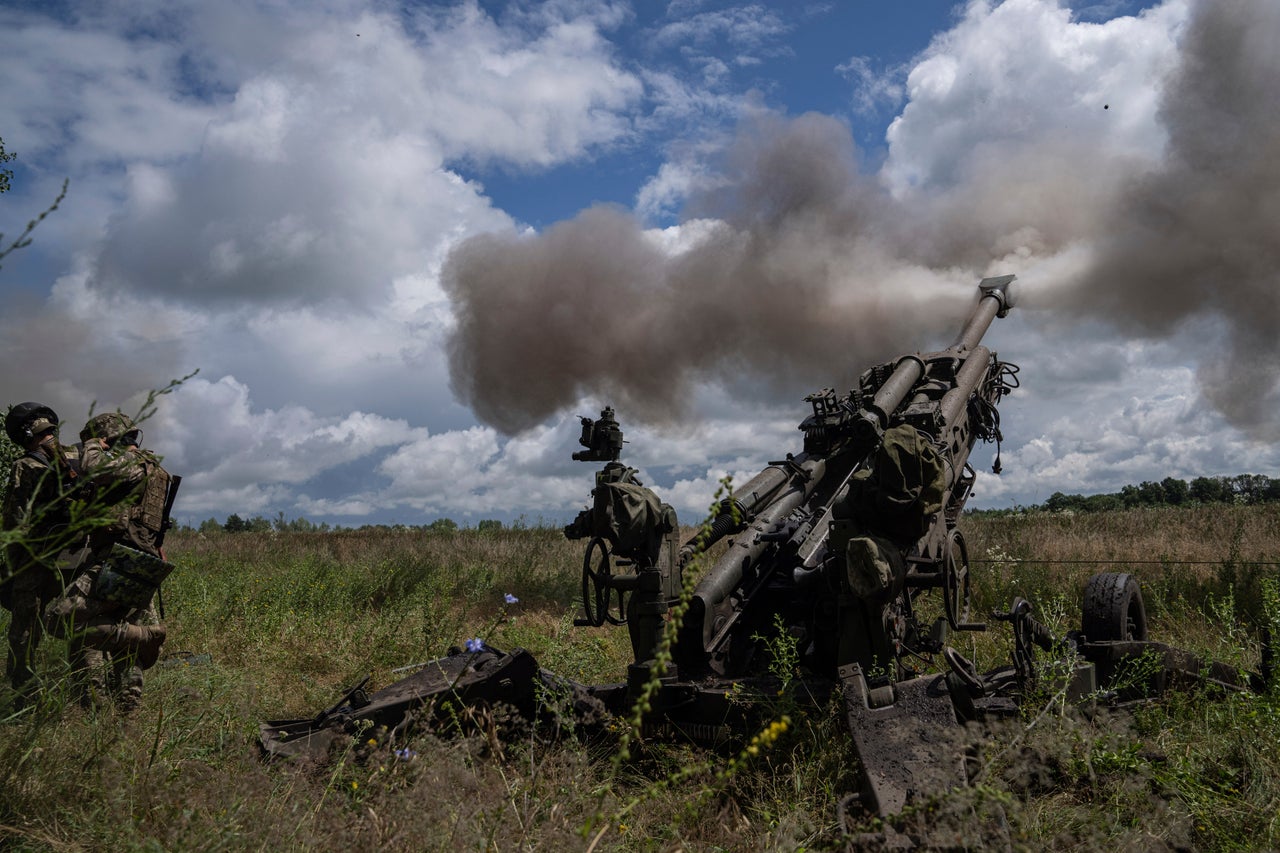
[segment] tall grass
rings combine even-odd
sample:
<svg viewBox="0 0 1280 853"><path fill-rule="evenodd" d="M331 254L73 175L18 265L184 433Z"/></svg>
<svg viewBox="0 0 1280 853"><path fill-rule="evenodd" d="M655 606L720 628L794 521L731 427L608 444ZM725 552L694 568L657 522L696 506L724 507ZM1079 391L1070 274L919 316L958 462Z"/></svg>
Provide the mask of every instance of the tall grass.
<svg viewBox="0 0 1280 853"><path fill-rule="evenodd" d="M164 589L169 657L149 673L144 706L132 716L80 710L63 678L65 647L46 641L39 667L50 686L41 705L15 716L7 692L0 703L0 846L22 850L584 849L603 827L597 849L842 849L848 841L836 822L836 803L856 785L856 765L838 708L794 720L771 748L724 775L736 758L679 745L645 744L629 763L615 764L610 740L548 740L541 731L488 715L465 737L416 736L402 755L358 740L321 769L262 763L256 745L259 720L311 716L367 674L374 689L398 679L396 668L433 658L475 635L496 647L528 647L547 669L591 684L620 680L631 653L625 629L573 629L582 548L552 529L493 531L174 535L167 549L181 567ZM1046 704L979 744L986 770L975 786L921 806L895 821L900 828L942 823L960 843L1073 849L1132 848L1270 849L1280 844L1280 701L1273 697L1183 694L1125 713L1084 715ZM1043 515L966 518L977 612L1007 607L1012 594L1027 596L1060 632L1079 625L1079 593L1094 570L1131 571L1143 583L1153 636L1250 669L1259 663L1254 624L1276 611L1263 606L1267 595L1280 599L1274 563L1280 561L1280 506L1138 511L1071 517ZM1007 661L1006 634L974 635L974 656L983 668ZM594 823L598 814L623 816L606 827Z"/></svg>

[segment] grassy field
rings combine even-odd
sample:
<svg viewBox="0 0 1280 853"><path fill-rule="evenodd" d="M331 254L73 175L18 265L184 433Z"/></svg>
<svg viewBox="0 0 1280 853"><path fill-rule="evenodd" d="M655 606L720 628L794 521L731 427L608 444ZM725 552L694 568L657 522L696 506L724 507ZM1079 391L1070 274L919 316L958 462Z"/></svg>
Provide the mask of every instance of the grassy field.
<svg viewBox="0 0 1280 853"><path fill-rule="evenodd" d="M61 676L66 647L46 642L41 667L50 686L39 708L14 716L7 693L0 698L0 846L18 850L569 849L585 850L844 849L835 804L855 786L854 758L837 711L779 719L754 755L650 743L619 763L611 741L549 741L538 731L487 717L466 737L416 736L405 755L357 744L323 768L307 770L260 761L256 743L260 720L311 716L367 674L373 689L398 679L393 669L436 657L467 638L481 637L498 648L525 647L554 672L590 683L618 681L630 654L625 629L574 629L581 543L567 543L556 529L498 531L173 535L167 551L182 567L165 585L168 657L149 674L144 708L130 716L80 710ZM903 829L936 822L956 847L1260 850L1280 847L1280 698L1275 697L1176 695L1131 713L1083 717L1048 700L1010 728L986 738L980 782L900 818ZM1266 617L1280 559L1280 505L1120 512L1069 517L1040 514L966 517L976 608L982 613L1025 595L1059 633L1077 625L1082 584L1095 571L1130 571L1142 580L1153 637L1250 669L1259 665L1255 621ZM1008 635L993 631L962 649L986 669L1007 662Z"/></svg>

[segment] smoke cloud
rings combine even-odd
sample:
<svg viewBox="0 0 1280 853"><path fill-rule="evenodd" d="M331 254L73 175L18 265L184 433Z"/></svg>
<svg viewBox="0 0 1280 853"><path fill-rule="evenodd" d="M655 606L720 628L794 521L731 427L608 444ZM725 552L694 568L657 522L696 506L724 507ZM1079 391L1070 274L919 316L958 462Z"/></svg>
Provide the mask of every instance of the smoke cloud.
<svg viewBox="0 0 1280 853"><path fill-rule="evenodd" d="M1097 312L1143 336L1161 336L1196 318L1211 317L1225 321L1224 342L1198 368L1202 393L1234 424L1270 441L1280 437L1280 334L1280 107L1275 96L1280 89L1280 5L1262 0L1249 3L1199 3L1183 37L1180 64L1163 94L1159 116L1170 137L1162 167L1134 178L1108 214L1104 238L1098 242L1095 258L1068 299L1058 299L1060 309Z"/></svg>
<svg viewBox="0 0 1280 853"><path fill-rule="evenodd" d="M892 199L858 168L848 129L832 118L811 114L790 121L764 114L747 123L725 153L720 181L693 197L687 209L695 215L682 229L698 233L690 247L672 252L626 211L596 206L538 236L485 235L469 239L452 253L442 278L458 318L449 346L454 391L485 421L509 433L527 428L588 393L602 395L625 407L628 417L657 423L688 413L690 393L699 381L716 381L759 400L839 382L847 386L868 363L891 356L909 330L911 341L954 323L972 288L971 276L905 263L880 223L891 221Z"/></svg>
<svg viewBox="0 0 1280 853"><path fill-rule="evenodd" d="M1128 337L1163 337L1216 319L1226 340L1197 366L1203 394L1230 422L1261 438L1280 437L1280 233L1280 115L1274 93L1280 90L1280 6L1266 1L1195 4L1157 87L1163 151L1141 146L1137 132L1108 147L1096 130L1112 117L1108 103L1077 97L1057 126L1032 133L1010 115L1007 130L948 158L921 186L908 185L893 157L879 175L861 171L848 128L830 117L757 115L745 122L698 191L690 195L675 247L620 209L593 208L536 236L486 235L460 244L447 262L443 280L458 317L449 347L453 388L483 420L507 432L520 431L588 394L612 400L634 418L657 423L687 413L698 382L718 382L749 398L770 399L825 385L847 388L863 367L908 349L939 345L961 316L978 277L1016 271L1024 281L1023 306L1110 324ZM1008 2L994 11L975 3L968 15L1046 15L1044 3ZM920 122L912 103L899 122ZM951 72L945 85L960 86L966 78ZM906 141L910 126L890 130Z"/></svg>

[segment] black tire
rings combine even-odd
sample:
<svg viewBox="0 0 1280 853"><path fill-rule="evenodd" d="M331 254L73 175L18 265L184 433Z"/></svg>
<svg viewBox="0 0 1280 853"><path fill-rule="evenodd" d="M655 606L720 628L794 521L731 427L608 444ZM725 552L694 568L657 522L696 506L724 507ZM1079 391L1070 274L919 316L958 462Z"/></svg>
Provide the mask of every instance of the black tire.
<svg viewBox="0 0 1280 853"><path fill-rule="evenodd" d="M1085 588L1083 608L1082 631L1087 641L1099 642L1112 641L1142 641L1148 638L1147 622L1140 586L1132 576L1126 573L1101 573L1091 578Z"/></svg>

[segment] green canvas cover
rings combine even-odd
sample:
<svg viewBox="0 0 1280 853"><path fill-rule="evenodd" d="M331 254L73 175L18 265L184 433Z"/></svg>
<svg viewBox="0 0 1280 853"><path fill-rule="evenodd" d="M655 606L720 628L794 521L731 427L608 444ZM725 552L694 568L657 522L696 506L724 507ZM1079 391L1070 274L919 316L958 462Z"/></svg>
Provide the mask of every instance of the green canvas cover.
<svg viewBox="0 0 1280 853"><path fill-rule="evenodd" d="M671 508L662 502L652 490L634 483L615 482L598 484L594 491L594 504L592 516L593 534L609 541L615 552L625 552L645 549L651 546L664 534L672 529Z"/></svg>
<svg viewBox="0 0 1280 853"><path fill-rule="evenodd" d="M905 424L887 430L870 468L858 471L851 479L846 511L840 514L857 518L870 532L887 537L902 547L909 547L927 530L930 517L941 510L945 488L945 474L942 461L929 439L913 427Z"/></svg>

